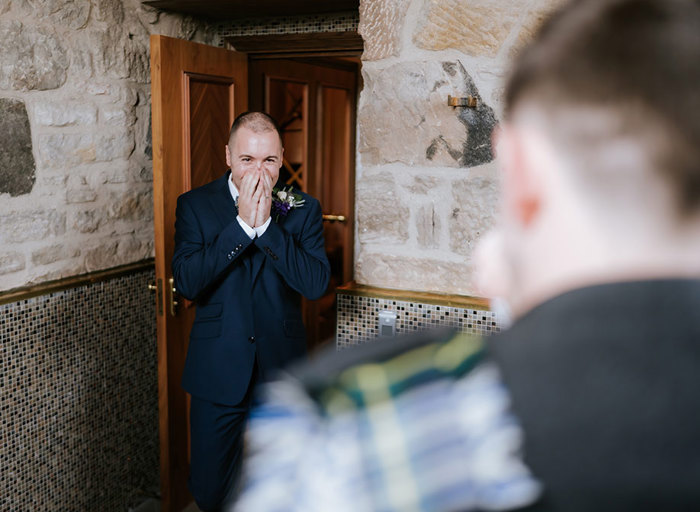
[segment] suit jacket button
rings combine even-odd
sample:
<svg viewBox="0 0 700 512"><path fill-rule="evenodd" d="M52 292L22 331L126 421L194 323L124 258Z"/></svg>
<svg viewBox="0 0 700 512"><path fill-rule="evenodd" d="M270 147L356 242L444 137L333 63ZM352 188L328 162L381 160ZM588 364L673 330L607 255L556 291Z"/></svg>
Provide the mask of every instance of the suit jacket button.
<svg viewBox="0 0 700 512"><path fill-rule="evenodd" d="M255 342L255 338L256 337L252 336L248 338L248 340L251 344Z"/></svg>
<svg viewBox="0 0 700 512"><path fill-rule="evenodd" d="M227 257L230 261L232 258L232 253L228 253L230 254L227 254Z"/></svg>

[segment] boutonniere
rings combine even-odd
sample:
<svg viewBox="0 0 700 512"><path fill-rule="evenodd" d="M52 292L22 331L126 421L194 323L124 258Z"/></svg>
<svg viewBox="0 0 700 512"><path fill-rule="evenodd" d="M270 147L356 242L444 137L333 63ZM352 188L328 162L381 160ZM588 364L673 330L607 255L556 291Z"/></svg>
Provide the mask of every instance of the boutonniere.
<svg viewBox="0 0 700 512"><path fill-rule="evenodd" d="M275 187L272 192L272 197L271 212L277 223L279 220L280 216L286 217L291 209L299 208L303 206L305 202L301 195L293 192L293 188L291 186L280 189Z"/></svg>

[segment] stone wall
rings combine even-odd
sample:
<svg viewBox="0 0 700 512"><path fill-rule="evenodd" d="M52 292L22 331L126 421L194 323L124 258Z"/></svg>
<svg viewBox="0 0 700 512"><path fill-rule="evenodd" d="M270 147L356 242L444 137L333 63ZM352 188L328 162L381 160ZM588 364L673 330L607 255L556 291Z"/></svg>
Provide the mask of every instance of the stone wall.
<svg viewBox="0 0 700 512"><path fill-rule="evenodd" d="M108 268L153 256L149 36L154 32L216 45L215 29L187 17L161 13L142 5L139 0L0 0L0 177L0 290Z"/></svg>
<svg viewBox="0 0 700 512"><path fill-rule="evenodd" d="M503 81L510 58L560 0L361 0L359 30L365 41L362 70L364 81L358 112L358 150L356 184L356 216L355 278L358 283L382 287L474 295L470 274L472 253L476 240L494 223L498 189L496 166L491 157L491 133L500 118ZM478 100L476 109L447 106L448 95L460 97L473 96Z"/></svg>

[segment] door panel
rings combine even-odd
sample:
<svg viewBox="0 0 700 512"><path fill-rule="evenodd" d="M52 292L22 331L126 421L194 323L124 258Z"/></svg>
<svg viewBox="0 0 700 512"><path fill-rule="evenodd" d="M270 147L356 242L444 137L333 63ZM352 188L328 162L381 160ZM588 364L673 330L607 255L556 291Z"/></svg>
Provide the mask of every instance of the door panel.
<svg viewBox="0 0 700 512"><path fill-rule="evenodd" d="M336 320L335 288L351 280L353 271L354 194L354 147L357 68L344 63L341 68L326 61L322 64L312 63L313 59L307 58L302 61L291 59L263 59L250 61L250 95L251 109L268 111L280 124L285 148L285 164L280 173L282 184L291 184L321 200L324 216L324 230L327 254L331 263L331 280L327 294L317 301L304 301L304 316L311 350L331 340L335 334Z"/></svg>
<svg viewBox="0 0 700 512"><path fill-rule="evenodd" d="M171 263L174 246L175 209L177 197L188 190L219 177L227 170L224 148L230 126L236 114L247 109L247 57L243 54L153 34L151 41L152 117L154 196L154 216L157 292L158 369L162 510L179 512L192 501L185 483L189 472L188 399L180 384L187 349L189 333L194 317L194 308L183 300L181 305L175 305L177 283L172 283Z"/></svg>
<svg viewBox="0 0 700 512"><path fill-rule="evenodd" d="M190 129L184 133L189 136L189 155L189 162L190 172L186 172L186 177L190 176L194 180L189 188L196 188L219 178L223 169L227 169L223 148L228 142L228 135L233 116L233 103L235 84L228 78L210 77L186 73L186 78L184 98L189 102L189 119L186 123Z"/></svg>

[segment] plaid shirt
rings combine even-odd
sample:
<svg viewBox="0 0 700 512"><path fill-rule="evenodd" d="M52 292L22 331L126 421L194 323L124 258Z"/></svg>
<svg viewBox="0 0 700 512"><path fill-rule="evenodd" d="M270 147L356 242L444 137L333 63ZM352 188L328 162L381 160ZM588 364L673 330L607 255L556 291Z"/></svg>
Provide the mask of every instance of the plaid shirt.
<svg viewBox="0 0 700 512"><path fill-rule="evenodd" d="M246 436L246 460L238 499L231 510L263 512L282 511L356 512L506 510L528 505L536 500L541 489L520 460L521 430L508 410L509 399L495 366L483 360L482 341L465 335L452 335L443 341L425 343L376 360L358 361L318 379L288 375L263 387L261 403L252 411ZM332 356L340 359L346 351Z"/></svg>

